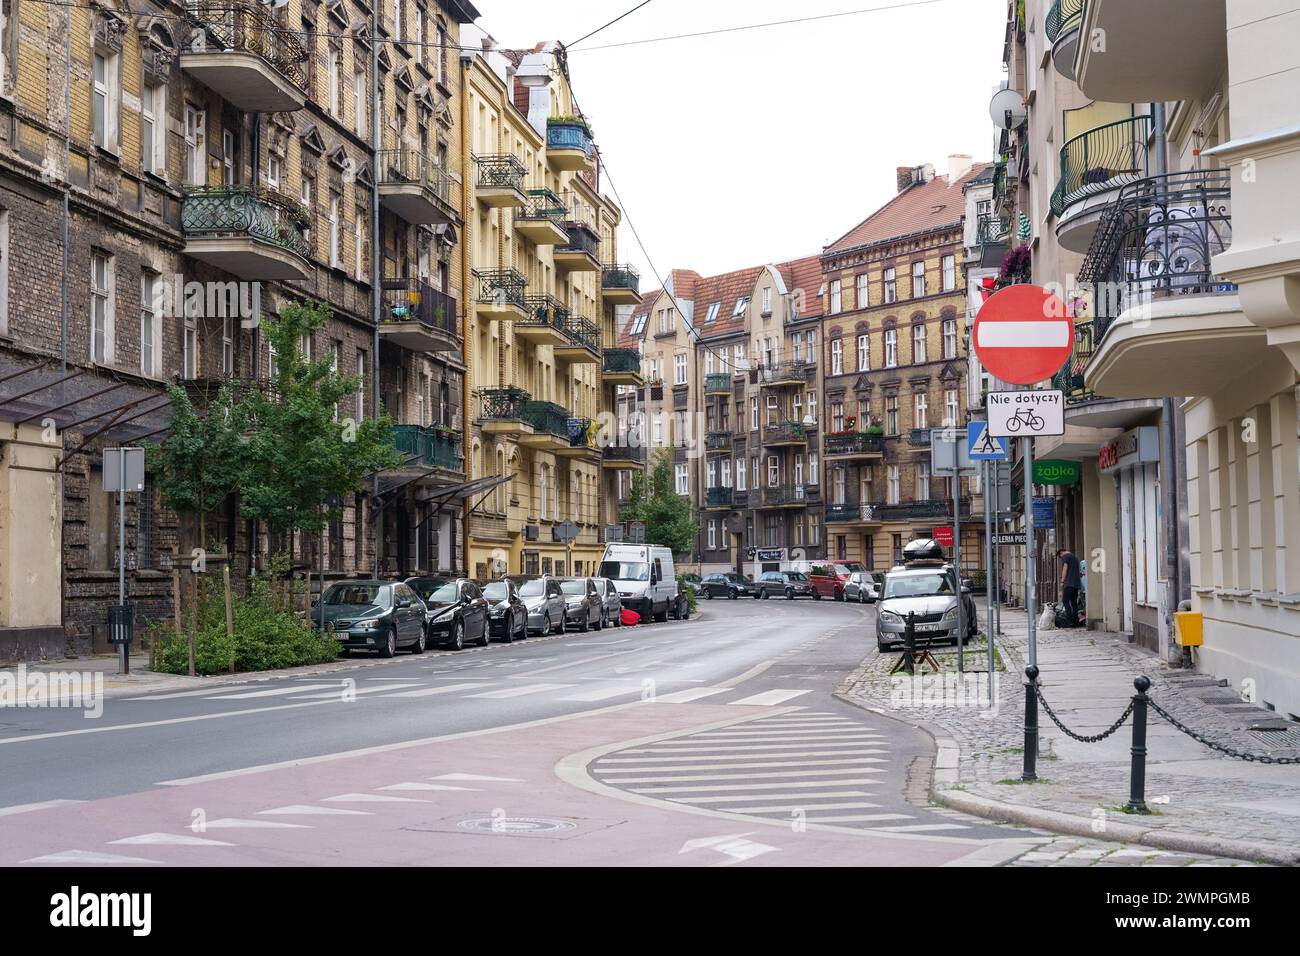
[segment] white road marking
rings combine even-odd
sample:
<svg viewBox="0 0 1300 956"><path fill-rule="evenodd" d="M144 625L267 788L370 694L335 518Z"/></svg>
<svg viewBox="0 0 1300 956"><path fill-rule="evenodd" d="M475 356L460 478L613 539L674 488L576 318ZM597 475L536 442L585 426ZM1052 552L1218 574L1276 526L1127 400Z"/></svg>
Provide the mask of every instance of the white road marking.
<svg viewBox="0 0 1300 956"><path fill-rule="evenodd" d="M568 702L592 702L604 700L623 695L639 693L640 688L636 686L608 687L582 691L559 699Z"/></svg>
<svg viewBox="0 0 1300 956"><path fill-rule="evenodd" d="M604 653L562 662L545 667L510 675L513 678L526 678L555 671L577 666L599 660L622 655L625 651Z"/></svg>
<svg viewBox="0 0 1300 956"><path fill-rule="evenodd" d="M373 815L372 812L331 807L324 807L308 805L291 805L260 811L259 815Z"/></svg>
<svg viewBox="0 0 1300 956"><path fill-rule="evenodd" d="M345 694L349 697L353 695L379 695L389 691L396 691L410 686L403 683L391 684L354 688L346 688L342 686L337 686L330 692L306 695L302 697L291 699L308 700L345 700Z"/></svg>
<svg viewBox="0 0 1300 956"><path fill-rule="evenodd" d="M511 778L465 773L449 773L429 778L433 780L450 780L473 781L502 782L524 782L523 778Z"/></svg>
<svg viewBox="0 0 1300 956"><path fill-rule="evenodd" d="M780 799L803 800L830 798L873 797L875 794L854 790L845 791L829 791L809 793L764 793L751 795L731 794L719 796L688 796L668 798L671 803L710 804L733 803L751 800L763 800ZM861 804L857 806L865 808L874 806L867 804ZM807 807L807 809L816 809L816 807Z"/></svg>
<svg viewBox="0 0 1300 956"><path fill-rule="evenodd" d="M474 788L413 782L406 782L376 788L381 791L475 791L479 788Z"/></svg>
<svg viewBox="0 0 1300 956"><path fill-rule="evenodd" d="M769 706L776 705L811 692L810 690L773 689L750 696L739 700L731 701L730 705Z"/></svg>
<svg viewBox="0 0 1300 956"><path fill-rule="evenodd" d="M325 798L322 802L331 803L364 803L387 802L427 802L416 798L395 796L379 794L355 793L346 793Z"/></svg>
<svg viewBox="0 0 1300 956"><path fill-rule="evenodd" d="M481 682L478 683L458 683L437 687L403 691L382 696L390 698L413 698L431 696L465 690L473 690L482 689L485 685Z"/></svg>
<svg viewBox="0 0 1300 956"><path fill-rule="evenodd" d="M132 864L136 863L161 865L161 861L89 851L70 850L29 859L21 862L29 863L84 864L113 865Z"/></svg>
<svg viewBox="0 0 1300 956"><path fill-rule="evenodd" d="M280 821L268 821L248 819L228 818L223 818L206 822L205 829L249 829L290 828L312 828L311 825L299 824Z"/></svg>
<svg viewBox="0 0 1300 956"><path fill-rule="evenodd" d="M651 795L681 793L706 793L728 791L772 790L841 786L867 785L876 782L872 779L850 776L845 779L782 782L710 785L650 787L632 788L632 792ZM686 778L658 778L662 780L684 779ZM620 783L640 782L624 780ZM696 779L717 779L712 777ZM772 776L767 774L754 776ZM838 775L844 772L835 771Z"/></svg>
<svg viewBox="0 0 1300 956"><path fill-rule="evenodd" d="M938 831L960 829L968 829L968 826L955 824L935 824L929 825L919 824L917 825L889 826L872 828L872 829L891 832L915 832Z"/></svg>
<svg viewBox="0 0 1300 956"><path fill-rule="evenodd" d="M880 814L854 815L842 815L813 818L809 816L810 821L818 823L864 822L870 822L890 820L900 820L915 819L914 816L904 814L888 813Z"/></svg>
<svg viewBox="0 0 1300 956"><path fill-rule="evenodd" d="M188 835L171 834L162 832L155 832L111 841L108 845L161 845L184 846L231 846L235 844Z"/></svg>
<svg viewBox="0 0 1300 956"><path fill-rule="evenodd" d="M718 807L722 812L759 813L781 813L795 810L807 812L809 820L813 820L812 813L821 810L862 809L875 809L879 805L862 802L848 802L844 803L823 804L816 806L809 806L803 803L781 804L753 807Z"/></svg>
<svg viewBox="0 0 1300 956"><path fill-rule="evenodd" d="M664 754L679 753L716 754L720 756L740 751L764 751L763 756L794 756L802 754L818 755L881 754L889 751L877 748L864 748L861 742L843 742L835 744L749 744L733 746L660 746L629 749L621 752L626 753ZM784 750L791 753L776 753ZM750 757L758 755L750 753Z"/></svg>
<svg viewBox="0 0 1300 956"><path fill-rule="evenodd" d="M229 693L222 691L210 691L207 699L222 700L240 700L299 694L308 691L321 690L329 688L340 688L344 685L337 683L314 683L316 684L299 685L262 690L233 693Z"/></svg>
<svg viewBox="0 0 1300 956"><path fill-rule="evenodd" d="M685 703L725 692L731 689L726 687L702 687L683 690L657 696L653 702L660 703Z"/></svg>
<svg viewBox="0 0 1300 956"><path fill-rule="evenodd" d="M702 732L690 736L701 739L732 738L759 738L782 739L820 739L843 735L883 737L884 735L854 726L840 726L831 728L768 729L762 730L727 730Z"/></svg>
<svg viewBox="0 0 1300 956"><path fill-rule="evenodd" d="M0 817L14 815L83 802L79 800L69 799L56 799L41 802L0 807Z"/></svg>
<svg viewBox="0 0 1300 956"><path fill-rule="evenodd" d="M741 764L741 766L789 766L793 767L813 765L819 763L884 763L889 762L886 758L855 756L850 759L829 761L805 760L798 754L746 754L740 755L657 756L630 758L607 758L603 763L637 764L647 770L656 770L661 771L666 768L649 766L656 763L680 763L684 764L688 761L730 760L747 761L769 757L776 761L763 764ZM832 752L824 755L815 755L832 757L843 756L848 757L845 753L837 754ZM864 751L864 753L877 753L883 751ZM601 772L605 772L602 765ZM715 766L727 766L723 764Z"/></svg>
<svg viewBox="0 0 1300 956"><path fill-rule="evenodd" d="M863 767L859 768L850 768L752 773L720 774L716 773L682 776L654 776L627 778L619 778L611 781L619 784L668 783L706 781L734 781L758 779L793 778L842 775L847 773L860 774L877 774L884 773L884 769ZM634 771L612 770L607 773L640 772ZM818 785L822 785L831 781L820 780L812 782ZM705 789L724 789L721 787L709 787ZM658 771L669 768L653 768ZM811 784L789 784L804 786ZM724 769L734 769L731 765ZM706 768L690 768L696 770Z"/></svg>
<svg viewBox="0 0 1300 956"><path fill-rule="evenodd" d="M524 696L572 687L574 685L568 684L541 683L476 694L467 695L467 699L504 699Z"/></svg>
<svg viewBox="0 0 1300 956"><path fill-rule="evenodd" d="M207 687L202 689L160 694L151 694L126 698L126 700L137 701L157 701L199 696L208 696L223 693L227 691L233 692L247 688L249 684L239 684L223 688L216 686Z"/></svg>

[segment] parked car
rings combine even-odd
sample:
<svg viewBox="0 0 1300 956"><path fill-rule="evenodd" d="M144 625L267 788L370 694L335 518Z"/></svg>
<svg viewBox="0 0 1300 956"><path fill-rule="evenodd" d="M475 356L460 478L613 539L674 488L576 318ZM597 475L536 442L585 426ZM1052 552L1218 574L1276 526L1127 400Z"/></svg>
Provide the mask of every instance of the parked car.
<svg viewBox="0 0 1300 956"><path fill-rule="evenodd" d="M603 621L603 626L622 626L622 600L613 581L606 578L593 578L597 593L602 597Z"/></svg>
<svg viewBox="0 0 1300 956"><path fill-rule="evenodd" d="M392 657L400 647L418 654L426 649L426 636L424 626L425 606L415 591L404 583L372 580L341 583L330 586L313 609L313 622L337 639L344 650L373 650L383 657Z"/></svg>
<svg viewBox="0 0 1300 956"><path fill-rule="evenodd" d="M845 588L850 577L853 572L848 565L839 563L814 565L810 570L809 578L817 597L830 597L838 601L845 600Z"/></svg>
<svg viewBox="0 0 1300 956"><path fill-rule="evenodd" d="M792 600L796 597L818 597L807 575L796 571L770 571L761 575L757 583L758 591L754 598L768 599L774 594Z"/></svg>
<svg viewBox="0 0 1300 956"><path fill-rule="evenodd" d="M565 625L585 632L594 627L598 630L603 627L603 600L596 590L592 578L560 578L560 586L565 602Z"/></svg>
<svg viewBox="0 0 1300 956"><path fill-rule="evenodd" d="M528 631L528 610L519 594L519 589L515 582L508 578L484 584L481 589L484 598L488 603L488 620L491 637L509 643L516 639L526 638Z"/></svg>
<svg viewBox="0 0 1300 956"><path fill-rule="evenodd" d="M866 571L852 571L844 587L844 600L862 603L873 603L878 600L883 588L883 575Z"/></svg>
<svg viewBox="0 0 1300 956"><path fill-rule="evenodd" d="M429 642L447 645L456 650L462 649L467 642L477 642L486 647L491 642L488 620L488 603L475 583L464 578L448 581L431 592L425 602L427 608L426 629Z"/></svg>
<svg viewBox="0 0 1300 956"><path fill-rule="evenodd" d="M885 586L877 607L877 641L880 651L904 644L908 614L912 614L917 636L939 641L966 642L978 634L978 621L976 609L967 581L958 586L954 567L945 561L942 547L927 538L909 543L904 550L905 563L890 570L885 579ZM958 634L958 603L960 599L965 635Z"/></svg>
<svg viewBox="0 0 1300 956"><path fill-rule="evenodd" d="M515 583L528 612L527 626L530 631L546 637L555 631L563 632L565 624L565 597L561 591L559 579L549 575L533 576L512 576L508 579Z"/></svg>
<svg viewBox="0 0 1300 956"><path fill-rule="evenodd" d="M680 616L681 603L671 549L654 545L607 544L597 575L614 580L624 606L638 612L644 624L651 620L666 621L671 613L675 618Z"/></svg>
<svg viewBox="0 0 1300 956"><path fill-rule="evenodd" d="M710 574L702 579L699 592L707 599L721 597L735 600L742 596L756 595L758 591L757 585L744 575L734 572Z"/></svg>

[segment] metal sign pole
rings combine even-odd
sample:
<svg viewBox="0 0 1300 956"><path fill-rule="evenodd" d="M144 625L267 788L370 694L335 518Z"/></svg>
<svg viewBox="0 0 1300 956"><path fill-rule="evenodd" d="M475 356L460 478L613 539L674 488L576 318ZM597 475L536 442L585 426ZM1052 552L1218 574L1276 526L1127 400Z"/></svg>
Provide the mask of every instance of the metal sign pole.
<svg viewBox="0 0 1300 956"><path fill-rule="evenodd" d="M964 673L964 649L965 637L964 614L964 596L962 592L961 558L960 497L961 467L959 441L964 442L965 438L955 428L948 430L953 446L953 476L952 480L953 520L953 557L956 593L957 597L957 660L959 673Z"/></svg>
<svg viewBox="0 0 1300 956"><path fill-rule="evenodd" d="M986 554L985 562L986 606L986 629L988 688L988 703L991 708L994 703L994 692L993 688L995 671L993 611L993 570L995 550L993 543L992 506L991 495L997 472L997 463L986 461L984 465L984 507Z"/></svg>
<svg viewBox="0 0 1300 956"><path fill-rule="evenodd" d="M119 587L119 607L125 607L125 503L126 481L126 448L122 447L118 449L119 457L119 487L118 491L119 503L118 541ZM129 674L129 649L126 643L119 643L119 674Z"/></svg>
<svg viewBox="0 0 1300 956"><path fill-rule="evenodd" d="M1025 553L1026 585L1026 606L1028 629L1028 665L1037 668L1035 572L1035 543L1033 505L1033 438L1025 436L1022 440L1024 467L1024 505L1026 540Z"/></svg>

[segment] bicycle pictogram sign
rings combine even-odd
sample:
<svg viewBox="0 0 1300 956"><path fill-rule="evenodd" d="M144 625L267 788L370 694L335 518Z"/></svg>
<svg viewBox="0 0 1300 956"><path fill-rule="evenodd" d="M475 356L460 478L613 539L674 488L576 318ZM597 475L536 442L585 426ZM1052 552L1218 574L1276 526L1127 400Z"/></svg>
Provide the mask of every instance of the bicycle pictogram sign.
<svg viewBox="0 0 1300 956"><path fill-rule="evenodd" d="M1010 392L990 392L986 401L988 412L988 434L997 437L1012 437L1052 436L1064 434L1064 397L1061 391L1026 390Z"/></svg>

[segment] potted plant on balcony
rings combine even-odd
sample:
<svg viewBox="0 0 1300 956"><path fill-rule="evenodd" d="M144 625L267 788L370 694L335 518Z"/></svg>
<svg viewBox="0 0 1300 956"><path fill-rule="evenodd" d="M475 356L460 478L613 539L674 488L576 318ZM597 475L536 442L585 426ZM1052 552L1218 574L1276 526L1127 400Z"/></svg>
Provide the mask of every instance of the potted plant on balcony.
<svg viewBox="0 0 1300 956"><path fill-rule="evenodd" d="M566 114L557 116L548 117L547 123L548 127L572 127L580 129L590 138L592 134L589 122L583 117L571 114Z"/></svg>
<svg viewBox="0 0 1300 956"><path fill-rule="evenodd" d="M871 436L883 436L884 432L883 426L877 423L873 423L867 427L864 431L865 434Z"/></svg>
<svg viewBox="0 0 1300 956"><path fill-rule="evenodd" d="M998 289L1014 284L1021 284L1031 281L1032 275L1032 255L1028 243L1020 243L1010 250L1005 256L1001 265L998 283Z"/></svg>

